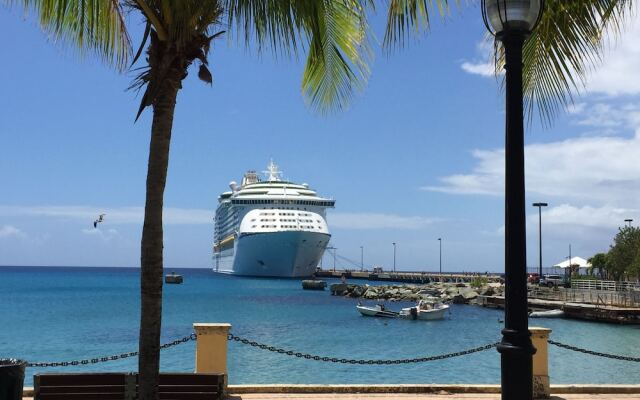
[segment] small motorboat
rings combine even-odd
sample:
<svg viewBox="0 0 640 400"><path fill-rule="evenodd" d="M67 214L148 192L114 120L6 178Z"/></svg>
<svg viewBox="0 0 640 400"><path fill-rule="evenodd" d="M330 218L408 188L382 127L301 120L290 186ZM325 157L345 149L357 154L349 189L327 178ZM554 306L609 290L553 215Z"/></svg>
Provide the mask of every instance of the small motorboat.
<svg viewBox="0 0 640 400"><path fill-rule="evenodd" d="M450 309L448 305L441 303L430 303L423 300L420 300L416 306L412 307L404 308L400 311L399 316L400 318L414 320L436 320L443 319L447 310Z"/></svg>
<svg viewBox="0 0 640 400"><path fill-rule="evenodd" d="M170 284L181 284L183 283L183 279L182 275L176 274L176 273L172 271L171 274L169 274L165 275L165 283Z"/></svg>
<svg viewBox="0 0 640 400"><path fill-rule="evenodd" d="M359 303L356 307L359 312L364 316L381 317L390 318L394 318L398 316L398 312L393 311L391 310L387 310L384 305L380 304L376 305L372 307L364 306Z"/></svg>
<svg viewBox="0 0 640 400"><path fill-rule="evenodd" d="M303 280L302 283L302 288L305 290L325 290L327 284L325 281L313 279L314 280Z"/></svg>
<svg viewBox="0 0 640 400"><path fill-rule="evenodd" d="M554 310L537 311L533 311L529 313L529 317L534 318L559 318L564 317L564 311L560 309L552 309Z"/></svg>

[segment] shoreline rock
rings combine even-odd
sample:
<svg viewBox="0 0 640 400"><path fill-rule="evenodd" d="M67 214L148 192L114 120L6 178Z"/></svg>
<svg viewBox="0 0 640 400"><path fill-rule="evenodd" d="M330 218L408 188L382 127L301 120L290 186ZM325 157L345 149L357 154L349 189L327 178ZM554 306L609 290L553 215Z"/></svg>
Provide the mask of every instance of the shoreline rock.
<svg viewBox="0 0 640 400"><path fill-rule="evenodd" d="M332 295L370 300L378 300L395 302L400 301L414 302L420 300L425 300L431 302L441 302L459 304L474 304L479 295L486 296L503 295L505 285L497 283L487 283L483 282L470 284L437 282L425 284L404 284L371 286L367 284L360 284L338 283L330 285L330 291Z"/></svg>

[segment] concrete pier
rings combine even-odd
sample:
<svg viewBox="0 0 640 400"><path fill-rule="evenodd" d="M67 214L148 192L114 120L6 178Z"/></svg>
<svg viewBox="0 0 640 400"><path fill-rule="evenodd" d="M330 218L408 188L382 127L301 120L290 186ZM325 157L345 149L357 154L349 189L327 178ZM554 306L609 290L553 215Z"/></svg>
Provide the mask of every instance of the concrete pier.
<svg viewBox="0 0 640 400"><path fill-rule="evenodd" d="M385 281L411 283L451 282L465 283L469 283L479 278L485 279L489 282L504 282L501 276L493 274L474 274L452 273L418 272L412 271L404 272L400 271L396 272L376 272L341 270L323 270L315 273L315 276L319 278L333 278L340 279L343 275L348 279L358 279L374 281Z"/></svg>
<svg viewBox="0 0 640 400"><path fill-rule="evenodd" d="M562 309L568 319L569 318L625 324L640 324L640 308L636 307L622 307L602 305L566 302L560 301L528 298L528 307L536 309ZM485 307L500 308L504 308L504 296L478 296L477 303Z"/></svg>

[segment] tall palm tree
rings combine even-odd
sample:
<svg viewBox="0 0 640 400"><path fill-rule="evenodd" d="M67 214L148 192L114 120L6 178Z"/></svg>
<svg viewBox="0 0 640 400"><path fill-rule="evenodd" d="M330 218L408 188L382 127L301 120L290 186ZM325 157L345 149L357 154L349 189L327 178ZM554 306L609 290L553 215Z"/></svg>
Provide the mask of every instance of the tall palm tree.
<svg viewBox="0 0 640 400"><path fill-rule="evenodd" d="M141 307L139 349L139 399L156 399L157 395L162 306L163 238L162 212L174 113L178 94L192 64L198 65L198 77L211 85L213 79L207 63L212 41L223 33L222 28L233 27L247 44L255 43L259 50L270 48L279 53L294 54L302 48L309 49L302 81L302 91L311 106L323 112L346 107L354 89L361 87L368 77L366 36L367 28L365 11L359 0L179 0L9 0L37 11L42 25L57 36L78 43L80 49L90 49L120 69L128 59L129 44L124 11L137 10L146 22L146 28L134 61L146 50L146 64L131 86L144 91L136 118L149 106L153 109L146 189L145 213L141 244Z"/></svg>

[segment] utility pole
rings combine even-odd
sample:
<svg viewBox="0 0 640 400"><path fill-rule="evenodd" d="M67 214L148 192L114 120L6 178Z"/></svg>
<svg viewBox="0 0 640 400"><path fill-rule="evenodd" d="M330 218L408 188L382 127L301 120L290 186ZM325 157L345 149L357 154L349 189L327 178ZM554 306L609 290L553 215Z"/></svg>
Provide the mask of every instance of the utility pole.
<svg viewBox="0 0 640 400"><path fill-rule="evenodd" d="M362 272L364 268L363 257L363 246L360 246L361 252L361 272Z"/></svg>
<svg viewBox="0 0 640 400"><path fill-rule="evenodd" d="M542 244L541 223L541 208L544 207L548 206L548 203L539 202L537 203L533 203L533 207L538 207L539 211L539 275L538 279L542 279Z"/></svg>
<svg viewBox="0 0 640 400"><path fill-rule="evenodd" d="M442 275L442 238L438 238L439 244L439 274Z"/></svg>
<svg viewBox="0 0 640 400"><path fill-rule="evenodd" d="M396 242L393 242L393 271L396 272Z"/></svg>

